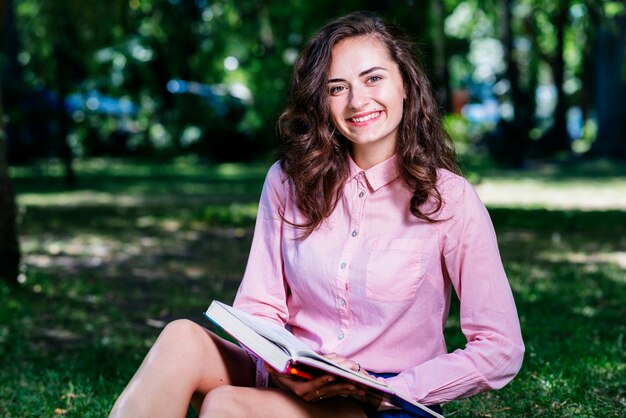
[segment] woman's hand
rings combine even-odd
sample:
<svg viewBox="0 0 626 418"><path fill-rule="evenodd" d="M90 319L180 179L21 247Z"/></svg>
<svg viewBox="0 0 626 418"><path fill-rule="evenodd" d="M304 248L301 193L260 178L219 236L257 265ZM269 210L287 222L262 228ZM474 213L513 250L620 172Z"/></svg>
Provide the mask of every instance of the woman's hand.
<svg viewBox="0 0 626 418"><path fill-rule="evenodd" d="M266 368L270 375L271 383L278 388L292 392L307 402L315 402L338 396L351 396L359 399L364 396L365 390L360 386L353 383L342 381L337 382L335 376L324 375L308 380L295 376L281 374L270 367L266 364Z"/></svg>
<svg viewBox="0 0 626 418"><path fill-rule="evenodd" d="M334 353L330 353L323 356L329 360L342 366L345 368L353 370L353 371L358 372L366 376L373 377L363 369L359 363L353 360L347 358L341 355Z"/></svg>

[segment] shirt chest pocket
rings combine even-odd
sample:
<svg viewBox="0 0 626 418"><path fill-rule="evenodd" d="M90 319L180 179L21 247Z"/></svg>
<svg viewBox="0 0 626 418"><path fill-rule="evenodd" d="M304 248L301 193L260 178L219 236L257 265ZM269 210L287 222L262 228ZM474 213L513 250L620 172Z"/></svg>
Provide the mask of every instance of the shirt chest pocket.
<svg viewBox="0 0 626 418"><path fill-rule="evenodd" d="M428 240L418 239L396 239L392 240L375 240L367 262L366 273L365 291L368 298L382 301L395 302L405 301L414 297L421 282L425 275L429 249Z"/></svg>

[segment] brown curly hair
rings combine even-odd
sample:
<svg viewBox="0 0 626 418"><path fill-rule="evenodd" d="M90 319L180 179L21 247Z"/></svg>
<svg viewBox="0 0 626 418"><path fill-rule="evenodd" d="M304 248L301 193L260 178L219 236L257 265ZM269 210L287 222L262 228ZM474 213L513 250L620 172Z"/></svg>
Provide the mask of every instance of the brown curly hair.
<svg viewBox="0 0 626 418"><path fill-rule="evenodd" d="M304 229L302 238L306 238L334 210L349 172L344 153L349 150L349 141L336 131L331 121L328 104L327 77L334 46L341 41L351 37L373 36L383 43L398 66L404 83L406 94L403 115L396 141L396 154L399 175L407 188L414 193L409 204L412 215L430 222L434 222L432 216L441 208L442 198L436 186L438 168L444 168L454 172L458 172L452 141L443 127L440 114L426 73L419 65L414 45L398 28L370 12L355 12L329 22L310 38L296 61L291 78L289 101L278 121L278 131L282 141L279 159L282 168L293 185L297 207L309 220L298 226ZM424 213L420 207L431 197L435 200L434 209Z"/></svg>

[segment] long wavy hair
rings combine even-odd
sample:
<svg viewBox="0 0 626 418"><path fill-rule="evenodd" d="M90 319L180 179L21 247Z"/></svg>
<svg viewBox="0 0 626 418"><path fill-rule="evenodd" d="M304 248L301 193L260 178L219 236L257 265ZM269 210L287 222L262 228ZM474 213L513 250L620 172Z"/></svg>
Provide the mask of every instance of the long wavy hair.
<svg viewBox="0 0 626 418"><path fill-rule="evenodd" d="M411 192L410 210L415 217L435 223L433 216L442 206L442 197L436 186L438 168L444 168L454 172L458 172L452 141L443 127L441 118L427 75L419 64L414 44L395 26L368 12L355 12L329 22L310 38L295 63L290 84L289 100L278 122L278 133L282 140L279 161L294 189L295 201L299 209L307 218L306 223L296 225L303 228L302 239L306 238L329 216L336 206L349 172L345 154L349 150L350 144L335 128L331 120L328 102L327 76L331 62L333 46L346 39L356 37L371 36L381 41L386 47L391 57L397 64L401 73L406 94L402 118L396 140L397 166L400 178ZM422 211L422 206L431 197L436 204L427 211Z"/></svg>

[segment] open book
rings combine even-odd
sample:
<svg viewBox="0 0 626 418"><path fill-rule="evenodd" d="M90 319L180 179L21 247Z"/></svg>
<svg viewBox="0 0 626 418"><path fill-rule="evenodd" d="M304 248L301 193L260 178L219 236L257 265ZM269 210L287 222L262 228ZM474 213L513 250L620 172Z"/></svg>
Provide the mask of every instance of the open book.
<svg viewBox="0 0 626 418"><path fill-rule="evenodd" d="M425 412L434 417L443 418L443 416L412 399L407 394L399 393L381 381L346 368L314 352L305 344L283 327L244 312L218 301L213 301L205 313L207 318L276 370L285 374L291 374L306 378L310 378L324 374L332 375L366 387L368 391L368 397L383 399L403 409L423 414Z"/></svg>

